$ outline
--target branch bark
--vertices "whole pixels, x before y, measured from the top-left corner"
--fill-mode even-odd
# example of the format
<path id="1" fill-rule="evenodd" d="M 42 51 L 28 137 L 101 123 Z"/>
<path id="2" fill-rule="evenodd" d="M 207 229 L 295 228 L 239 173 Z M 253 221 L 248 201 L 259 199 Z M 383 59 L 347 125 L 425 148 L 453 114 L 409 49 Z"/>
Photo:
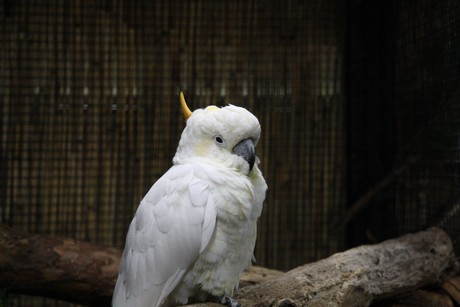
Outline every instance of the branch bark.
<path id="1" fill-rule="evenodd" d="M 67 238 L 52 237 L 44 235 L 22 233 L 4 225 L 0 224 L 0 288 L 5 288 L 9 293 L 32 295 L 48 297 L 78 303 L 96 306 L 110 306 L 112 291 L 117 278 L 121 254 L 119 250 L 112 248 L 106 248 L 89 243 Z"/>
<path id="2" fill-rule="evenodd" d="M 415 234 L 410 234 L 375 245 L 361 246 L 332 256 L 326 259 L 299 267 L 275 279 L 252 286 L 246 287 L 238 291 L 236 297 L 244 307 L 259 306 L 367 306 L 374 301 L 407 292 L 440 281 L 454 265 L 455 257 L 451 240 L 445 232 L 437 228 L 431 228 Z"/>
<path id="3" fill-rule="evenodd" d="M 241 284 L 242 288 L 236 292 L 235 297 L 244 307 L 261 306 L 365 306 L 376 300 L 396 295 L 440 281 L 456 261 L 451 240 L 445 232 L 436 228 L 431 228 L 425 231 L 405 236 L 378 244 L 358 247 L 317 262 L 305 265 L 283 274 L 278 271 L 255 267 L 243 275 Z M 45 296 L 94 306 L 109 306 L 114 285 L 117 275 L 121 251 L 71 239 L 20 233 L 0 224 L 0 287 L 13 293 Z M 222 306 L 212 303 L 189 305 L 190 306 Z"/>

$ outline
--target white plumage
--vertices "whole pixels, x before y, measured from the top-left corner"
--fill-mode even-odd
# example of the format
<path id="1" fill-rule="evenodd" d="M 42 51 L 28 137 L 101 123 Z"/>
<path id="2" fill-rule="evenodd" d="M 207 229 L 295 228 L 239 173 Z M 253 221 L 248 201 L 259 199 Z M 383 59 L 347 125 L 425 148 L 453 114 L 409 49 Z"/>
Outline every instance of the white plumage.
<path id="1" fill-rule="evenodd" d="M 256 237 L 256 222 L 261 213 L 267 187 L 263 177 L 256 163 L 253 148 L 260 138 L 260 126 L 256 117 L 243 108 L 232 106 L 221 108 L 211 106 L 193 112 L 188 119 L 170 169 L 154 184 L 141 202 L 129 227 L 117 282 L 112 302 L 113 306 L 167 306 L 187 303 L 189 299 L 204 300 L 213 297 L 231 296 L 238 285 L 240 273 L 251 264 Z"/>

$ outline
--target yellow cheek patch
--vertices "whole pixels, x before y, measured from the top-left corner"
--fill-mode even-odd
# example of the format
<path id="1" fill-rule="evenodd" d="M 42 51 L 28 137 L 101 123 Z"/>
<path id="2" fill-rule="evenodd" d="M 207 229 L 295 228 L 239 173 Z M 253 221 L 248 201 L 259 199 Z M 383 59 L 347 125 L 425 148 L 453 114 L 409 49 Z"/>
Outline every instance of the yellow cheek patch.
<path id="1" fill-rule="evenodd" d="M 195 154 L 198 156 L 202 156 L 206 155 L 206 154 L 209 150 L 209 146 L 208 142 L 207 142 L 203 140 L 203 141 L 198 142 L 195 147 Z"/>
<path id="2" fill-rule="evenodd" d="M 216 111 L 220 109 L 218 107 L 214 105 L 211 105 L 207 107 L 206 108 L 205 110 L 209 111 L 213 111 L 211 112 Z"/>

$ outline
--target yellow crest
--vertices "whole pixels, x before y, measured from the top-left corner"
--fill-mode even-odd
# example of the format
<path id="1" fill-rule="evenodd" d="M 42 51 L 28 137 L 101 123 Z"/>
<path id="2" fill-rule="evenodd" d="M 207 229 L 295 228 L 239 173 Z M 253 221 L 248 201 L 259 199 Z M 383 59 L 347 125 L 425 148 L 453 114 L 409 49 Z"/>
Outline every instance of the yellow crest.
<path id="1" fill-rule="evenodd" d="M 185 100 L 183 92 L 181 90 L 180 95 L 180 99 L 183 115 L 184 113 L 185 120 L 186 120 L 191 116 L 192 112 L 188 107 Z"/>
<path id="2" fill-rule="evenodd" d="M 181 90 L 180 95 L 180 99 L 182 111 L 185 119 L 186 120 L 191 116 L 192 112 L 188 107 L 185 100 L 183 92 Z M 209 111 L 214 111 L 219 110 L 219 107 L 218 107 L 214 105 L 211 105 L 205 108 Z"/>

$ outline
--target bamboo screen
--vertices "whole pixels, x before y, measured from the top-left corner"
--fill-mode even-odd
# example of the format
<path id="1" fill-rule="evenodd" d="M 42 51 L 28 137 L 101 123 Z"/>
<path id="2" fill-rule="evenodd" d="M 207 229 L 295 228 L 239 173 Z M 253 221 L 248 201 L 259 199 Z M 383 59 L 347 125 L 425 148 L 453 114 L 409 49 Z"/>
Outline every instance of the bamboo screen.
<path id="1" fill-rule="evenodd" d="M 230 103 L 245 107 L 259 117 L 263 133 L 258 150 L 262 169 L 269 187 L 263 215 L 260 220 L 256 256 L 259 265 L 282 269 L 286 269 L 327 256 L 343 247 L 343 234 L 337 235 L 331 229 L 331 224 L 344 210 L 345 188 L 344 180 L 345 164 L 344 99 L 343 89 L 345 24 L 344 1 L 324 0 L 298 1 L 45 1 L 4 1 L 0 4 L 0 116 L 1 156 L 0 213 L 2 222 L 30 232 L 72 237 L 108 246 L 123 247 L 126 231 L 140 200 L 150 187 L 169 167 L 184 124 L 179 106 L 179 91 L 183 90 L 192 109 L 214 104 L 223 105 Z M 16 300 L 18 305 L 31 303 L 25 298 Z"/>

